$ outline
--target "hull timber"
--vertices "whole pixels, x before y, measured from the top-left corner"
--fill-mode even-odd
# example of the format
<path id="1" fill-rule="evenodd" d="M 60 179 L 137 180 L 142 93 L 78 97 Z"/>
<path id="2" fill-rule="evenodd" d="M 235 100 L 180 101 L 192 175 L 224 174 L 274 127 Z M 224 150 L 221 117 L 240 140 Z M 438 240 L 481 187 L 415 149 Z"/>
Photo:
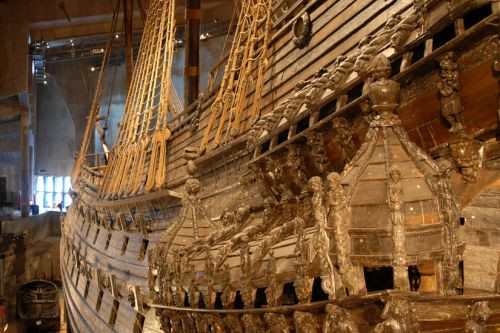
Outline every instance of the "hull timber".
<path id="1" fill-rule="evenodd" d="M 445 292 L 443 269 L 446 246 L 441 244 L 442 228 L 431 216 L 423 213 L 409 226 L 406 221 L 404 256 L 422 273 L 420 293 L 395 281 L 390 290 L 371 291 L 366 280 L 347 298 L 344 290 L 337 290 L 328 300 L 328 285 L 322 283 L 323 296 L 313 303 L 306 299 L 319 281 L 324 282 L 329 277 L 317 261 L 307 269 L 297 264 L 297 216 L 309 216 L 315 203 L 306 187 L 310 177 L 341 171 L 361 148 L 370 127 L 368 96 L 366 75 L 350 71 L 340 87 L 323 89 L 312 104 L 300 99 L 294 116 L 270 121 L 260 130 L 244 115 L 239 137 L 200 155 L 186 157 L 186 148 L 200 146 L 210 115 L 210 107 L 217 93 L 216 88 L 206 94 L 198 109 L 193 105 L 172 121 L 165 186 L 160 190 L 113 198 L 104 198 L 98 193 L 103 181 L 103 171 L 83 167 L 76 181 L 75 200 L 62 224 L 61 265 L 68 315 L 72 328 L 78 332 L 242 331 L 301 332 L 359 331 L 396 332 L 422 331 L 483 332 L 500 328 L 500 301 L 498 272 L 479 288 L 478 259 L 466 255 L 473 242 L 469 236 L 461 239 L 453 250 L 462 253 L 461 283 L 451 287 L 465 291 L 463 295 Z M 399 119 L 410 140 L 436 161 L 449 158 L 455 165 L 450 181 L 459 207 L 466 208 L 481 191 L 498 178 L 498 62 L 497 47 L 498 3 L 491 1 L 436 1 L 422 1 L 425 10 L 421 22 L 400 35 L 402 42 L 395 48 L 386 43 L 369 57 L 382 53 L 390 60 L 392 79 L 400 84 Z M 269 68 L 265 73 L 260 115 L 270 114 L 284 103 L 292 103 L 298 82 L 315 79 L 319 68 L 337 68 L 340 55 L 351 56 L 366 43 L 366 35 L 383 36 L 389 18 L 396 14 L 405 19 L 413 12 L 412 1 L 362 0 L 316 1 L 292 3 L 285 15 L 274 18 L 269 53 Z M 352 241 L 349 257 L 352 265 L 366 270 L 352 274 L 363 280 L 379 267 L 390 267 L 395 270 L 392 225 L 377 224 L 375 217 L 368 228 L 361 223 L 345 231 Z M 307 13 L 312 24 L 312 32 L 306 48 L 298 48 L 291 37 L 294 19 Z M 175 259 L 183 240 L 189 244 L 200 244 L 200 249 L 194 250 L 189 264 Z M 236 220 L 239 224 L 227 237 L 218 233 L 207 243 L 199 242 L 198 235 L 212 228 L 226 231 Z M 308 242 L 319 233 L 316 225 L 304 218 L 303 241 Z M 164 231 L 177 225 L 181 228 L 171 246 Z M 210 276 L 206 262 L 210 255 L 222 274 Z M 341 251 L 328 251 L 337 269 L 340 264 Z M 259 227 L 273 222 L 277 228 L 259 234 Z M 175 283 L 176 266 L 187 272 Z M 267 214 L 281 204 L 280 213 L 270 219 Z M 158 258 L 175 258 L 164 267 L 158 263 Z M 457 230 L 458 238 L 469 232 L 467 225 Z M 194 160 L 194 170 L 186 171 L 186 160 Z M 155 250 L 162 248 L 157 244 L 170 244 L 160 256 Z M 340 240 L 330 233 L 332 250 Z M 456 105 L 457 97 L 462 108 L 449 110 L 446 105 Z M 453 125 L 461 129 L 461 136 L 449 131 Z M 453 84 L 452 72 L 458 75 L 459 87 Z M 217 263 L 218 253 L 226 253 L 225 260 Z M 263 251 L 264 240 L 276 236 Z M 244 277 L 249 264 L 250 269 L 251 282 Z M 298 153 L 300 169 L 293 162 Z M 422 263 L 435 263 L 430 270 Z M 194 225 L 201 225 L 203 230 L 192 230 Z M 171 281 L 166 290 L 161 281 Z M 267 304 L 258 304 L 257 299 L 266 299 Z M 245 234 L 256 237 L 241 241 Z M 264 255 L 253 261 L 259 250 Z M 273 159 L 281 170 L 273 169 Z M 397 213 L 391 212 L 391 219 L 397 219 Z M 332 284 L 343 284 L 338 277 Z M 303 285 L 306 290 L 305 298 L 301 294 Z M 444 92 L 448 86 L 453 95 Z"/>

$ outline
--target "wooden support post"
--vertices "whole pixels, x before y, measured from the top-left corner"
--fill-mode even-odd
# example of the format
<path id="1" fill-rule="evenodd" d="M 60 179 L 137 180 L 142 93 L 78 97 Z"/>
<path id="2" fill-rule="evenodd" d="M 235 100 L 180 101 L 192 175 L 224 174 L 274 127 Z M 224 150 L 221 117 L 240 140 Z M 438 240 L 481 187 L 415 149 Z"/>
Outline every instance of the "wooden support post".
<path id="1" fill-rule="evenodd" d="M 186 0 L 186 11 L 185 15 L 186 25 L 185 34 L 186 42 L 185 57 L 184 80 L 184 103 L 186 108 L 194 102 L 195 102 L 198 97 L 199 91 L 199 76 L 200 72 L 199 65 L 199 54 L 200 32 L 201 9 L 200 0 Z"/>
<path id="2" fill-rule="evenodd" d="M 142 1 L 143 0 L 137 0 L 138 7 L 144 24 L 145 25 L 147 17 L 147 15 L 144 8 Z"/>
<path id="3" fill-rule="evenodd" d="M 30 187 L 31 181 L 30 170 L 29 137 L 29 109 L 21 106 L 21 119 L 20 158 L 20 188 L 21 192 L 20 201 L 21 217 L 28 217 L 30 209 Z"/>
<path id="4" fill-rule="evenodd" d="M 133 10 L 133 0 L 124 0 L 124 19 L 125 41 L 125 45 L 126 67 L 126 88 L 128 92 L 130 86 L 133 70 L 133 49 L 132 40 Z"/>

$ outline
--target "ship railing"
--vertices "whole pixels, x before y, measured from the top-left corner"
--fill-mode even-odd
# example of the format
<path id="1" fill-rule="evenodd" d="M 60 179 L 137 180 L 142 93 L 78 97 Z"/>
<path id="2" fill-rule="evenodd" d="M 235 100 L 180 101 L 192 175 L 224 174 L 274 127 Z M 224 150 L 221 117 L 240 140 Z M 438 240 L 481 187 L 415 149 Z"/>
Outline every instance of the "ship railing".
<path id="1" fill-rule="evenodd" d="M 350 116 L 362 113 L 360 105 L 368 98 L 367 94 L 363 94 L 364 77 L 356 76 L 335 91 L 326 92 L 318 103 L 298 113 L 296 117 L 270 130 L 258 139 L 253 154 L 252 163 L 283 149 L 290 144 L 305 138 L 314 131 L 321 131 L 335 118 L 348 115 Z M 394 75 L 393 79 L 399 82 L 403 82 L 417 72 L 432 68 L 434 62 L 443 54 L 459 47 L 481 34 L 491 34 L 495 26 L 494 22 L 498 19 L 493 12 L 478 22 L 464 28 L 464 21 L 463 16 L 468 12 L 463 7 L 461 12 L 454 13 L 454 19 L 449 21 L 447 25 L 440 24 L 431 28 L 404 46 L 400 52 L 393 52 L 389 56 Z M 443 32 L 452 28 L 455 34 L 444 40 L 445 35 Z M 486 7 L 495 5 L 484 0 Z M 232 143 L 241 145 L 241 141 Z M 458 30 L 454 27 L 463 27 Z M 205 159 L 210 157 L 205 155 Z"/>
<path id="2" fill-rule="evenodd" d="M 416 292 L 397 290 L 384 290 L 361 295 L 355 295 L 337 299 L 282 306 L 241 309 L 216 309 L 181 307 L 156 304 L 149 304 L 159 315 L 161 323 L 167 323 L 175 327 L 175 323 L 185 323 L 186 319 L 212 326 L 226 326 L 230 329 L 248 329 L 252 327 L 256 331 L 266 331 L 265 327 L 282 329 L 278 331 L 288 331 L 294 328 L 297 332 L 302 332 L 304 328 L 315 328 L 310 331 L 336 331 L 335 327 L 348 327 L 355 331 L 364 332 L 391 326 L 392 317 L 383 314 L 397 310 L 404 311 L 405 322 L 411 325 L 414 329 L 418 327 L 424 331 L 431 327 L 446 327 L 453 323 L 461 327 L 465 326 L 464 314 L 469 313 L 471 305 L 480 302 L 489 302 L 489 306 L 493 309 L 500 303 L 500 294 L 490 294 L 452 295 L 424 294 Z M 447 318 L 440 317 L 440 310 L 449 309 L 450 305 L 456 310 L 455 314 Z M 497 318 L 488 323 L 493 326 L 498 322 Z M 433 309 L 432 313 L 428 312 L 429 306 Z M 493 310 L 497 316 L 498 310 Z"/>
<path id="3" fill-rule="evenodd" d="M 99 166 L 95 166 L 93 167 L 85 164 L 82 168 L 79 177 L 89 185 L 94 188 L 98 187 L 103 184 L 102 183 L 106 166 L 104 165 Z"/>
<path id="4" fill-rule="evenodd" d="M 490 33 L 497 23 L 497 11 L 495 1 L 487 0 L 481 0 L 455 6 L 442 20 L 433 16 L 432 25 L 425 25 L 425 31 L 416 38 L 407 43 L 398 53 L 393 53 L 389 58 L 395 73 L 394 79 L 402 82 L 417 72 L 433 66 L 432 64 L 437 57 L 452 49 L 463 45 L 479 34 L 486 32 Z M 300 113 L 297 118 L 269 131 L 267 135 L 258 138 L 258 146 L 254 154 L 254 160 L 281 149 L 288 144 L 302 138 L 311 131 L 320 129 L 329 121 L 336 117 L 348 114 L 352 116 L 359 112 L 359 105 L 368 97 L 362 93 L 363 78 L 358 76 L 353 78 L 335 91 L 325 96 L 315 105 L 308 108 L 307 112 Z M 227 151 L 240 150 L 245 144 L 247 137 L 243 135 L 205 155 L 198 159 L 197 163 L 211 161 Z M 278 140 L 279 134 L 300 122 L 307 122 L 304 118 L 309 117 L 318 111 L 320 116 L 307 123 L 303 132 L 292 132 L 283 143 Z M 273 33 L 271 43 L 284 35 L 294 22 L 289 19 L 278 32 Z M 470 15 L 471 11 L 480 12 L 480 16 L 488 12 L 487 8 L 491 13 L 476 22 L 466 23 L 467 17 L 477 19 L 477 13 Z M 453 38 L 443 39 L 443 31 L 450 27 L 457 27 Z M 204 97 L 205 99 L 203 110 L 213 102 L 213 91 L 208 90 Z M 311 1 L 296 15 L 300 15 L 315 5 L 316 1 Z M 187 125 L 182 121 L 174 130 L 178 131 Z M 426 2 L 425 7 L 431 7 L 435 1 L 431 0 Z M 188 110 L 194 110 L 197 104 L 192 104 Z"/>

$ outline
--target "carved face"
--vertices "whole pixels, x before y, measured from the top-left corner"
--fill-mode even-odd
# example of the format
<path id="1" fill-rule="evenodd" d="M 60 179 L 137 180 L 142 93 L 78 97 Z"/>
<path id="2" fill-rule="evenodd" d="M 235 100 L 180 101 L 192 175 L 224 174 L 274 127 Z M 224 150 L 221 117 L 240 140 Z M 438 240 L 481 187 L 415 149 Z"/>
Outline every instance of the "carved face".
<path id="1" fill-rule="evenodd" d="M 222 224 L 225 226 L 231 225 L 234 221 L 235 215 L 234 217 L 234 212 L 225 210 L 227 211 L 224 211 L 221 217 Z"/>
<path id="2" fill-rule="evenodd" d="M 340 184 L 341 177 L 340 176 L 337 172 L 333 172 L 329 174 L 328 173 L 327 180 L 329 185 L 331 189 L 338 187 Z"/>
<path id="3" fill-rule="evenodd" d="M 323 187 L 321 178 L 316 176 L 314 177 L 312 177 L 309 181 L 309 186 L 312 191 L 316 193 L 322 191 L 322 187 Z"/>
<path id="4" fill-rule="evenodd" d="M 396 168 L 392 168 L 390 171 L 390 177 L 393 182 L 398 182 L 400 180 L 401 176 L 401 172 L 400 170 Z"/>
<path id="5" fill-rule="evenodd" d="M 488 301 L 481 301 L 474 303 L 474 304 L 471 311 L 471 315 L 470 315 L 472 319 L 478 322 L 484 323 L 488 320 L 492 313 L 492 312 L 488 305 Z"/>

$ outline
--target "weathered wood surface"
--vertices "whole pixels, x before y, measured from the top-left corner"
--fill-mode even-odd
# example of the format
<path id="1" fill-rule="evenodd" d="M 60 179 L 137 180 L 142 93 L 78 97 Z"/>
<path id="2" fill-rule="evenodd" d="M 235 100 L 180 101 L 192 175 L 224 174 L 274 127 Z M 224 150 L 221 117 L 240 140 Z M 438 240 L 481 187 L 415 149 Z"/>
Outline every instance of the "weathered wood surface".
<path id="1" fill-rule="evenodd" d="M 148 298 L 148 257 L 138 260 L 143 238 L 149 241 L 148 249 L 153 248 L 164 230 L 174 221 L 179 213 L 181 188 L 186 178 L 185 161 L 181 156 L 185 147 L 197 146 L 205 128 L 208 112 L 205 108 L 197 133 L 191 134 L 186 128 L 175 131 L 169 146 L 168 190 L 163 190 L 152 194 L 107 202 L 99 202 L 94 192 L 88 189 L 81 192 L 81 202 L 114 220 L 118 211 L 127 216 L 130 231 L 119 230 L 116 220 L 111 231 L 85 220 L 76 209 L 72 213 L 73 219 L 66 223 L 65 238 L 73 244 L 84 261 L 106 273 L 113 274 L 122 292 L 115 331 L 130 324 L 134 313 L 127 302 L 126 283 L 138 285 L 144 298 Z M 362 36 L 381 28 L 391 13 L 408 10 L 409 1 L 345 1 L 321 3 L 312 10 L 313 34 L 309 50 L 299 50 L 292 47 L 287 33 L 274 40 L 271 68 L 266 78 L 266 112 L 281 101 L 299 80 L 308 78 L 321 66 L 331 64 L 337 55 L 351 51 Z M 464 121 L 469 134 L 475 136 L 487 134 L 497 129 L 497 112 L 498 88 L 492 67 L 494 59 L 486 49 L 478 61 L 471 55 L 488 43 L 487 36 L 492 32 L 483 27 L 482 30 L 467 31 L 445 46 L 459 51 L 459 73 L 462 86 L 460 95 L 464 109 Z M 404 126 L 410 133 L 411 139 L 430 153 L 442 147 L 448 140 L 448 131 L 441 117 L 438 91 L 436 86 L 438 78 L 437 53 L 432 54 L 432 48 L 426 51 L 429 56 L 420 63 L 409 66 L 399 75 L 403 88 L 400 114 Z M 216 151 L 200 158 L 202 187 L 201 200 L 209 215 L 217 221 L 224 208 L 235 209 L 238 202 L 250 205 L 258 219 L 262 206 L 261 189 L 248 179 L 247 163 L 253 157 L 243 149 L 244 141 L 240 138 L 237 144 L 226 146 L 227 150 L 223 153 Z M 499 237 L 488 211 L 498 208 L 476 203 L 478 207 L 489 206 L 485 209 L 471 206 L 470 212 L 480 209 L 485 224 L 466 224 L 469 231 L 465 257 L 465 274 L 475 271 L 466 282 L 466 288 L 493 290 L 498 284 L 498 259 L 490 245 Z M 465 312 L 462 302 L 472 302 L 473 298 L 447 299 L 431 299 L 423 297 L 420 305 L 423 331 L 441 330 L 445 327 L 459 331 L 463 328 Z M 98 291 L 92 282 L 86 300 L 82 295 L 85 279 L 80 276 L 77 289 L 74 285 L 78 272 L 70 280 L 69 273 L 75 264 L 71 257 L 64 267 L 66 287 L 72 300 L 73 321 L 80 328 L 82 318 L 94 318 Z M 134 214 L 138 212 L 156 211 L 157 216 L 151 215 L 151 231 L 145 236 L 141 235 L 132 221 Z M 363 230 L 350 230 L 353 238 L 377 239 L 389 236 L 387 229 L 379 228 L 369 235 Z M 447 19 L 447 11 L 440 5 L 426 22 L 432 28 Z M 284 256 L 294 241 L 290 236 L 276 246 L 276 256 Z M 426 302 L 435 302 L 446 312 L 453 312 L 453 319 L 443 320 Z M 109 310 L 100 309 L 103 332 L 114 330 L 108 324 Z M 277 145 L 271 153 L 282 159 L 287 141 L 283 146 Z M 371 259 L 381 263 L 391 259 L 384 253 L 378 253 Z M 238 252 L 233 252 L 230 261 L 233 269 L 238 268 Z M 359 250 L 366 256 L 372 254 L 369 249 L 378 247 L 365 244 Z M 110 293 L 105 291 L 101 306 L 110 307 Z M 156 329 L 149 310 L 145 327 Z M 350 118 L 359 117 L 358 99 Z M 303 145 L 305 137 L 298 134 L 295 141 Z M 424 225 L 430 236 L 439 232 Z M 498 323 L 497 303 L 492 321 Z M 332 117 L 319 126 L 329 128 Z M 127 248 L 122 252 L 125 237 L 129 237 Z M 486 257 L 479 256 L 485 247 L 489 249 Z M 330 96 L 322 105 L 335 100 L 336 96 Z M 488 261 L 487 266 L 480 266 L 483 259 Z M 472 41 L 481 41 L 483 45 L 468 43 Z M 162 201 L 164 193 L 171 197 Z M 461 306 L 446 305 L 461 302 Z M 484 36 L 477 31 L 487 31 Z M 358 29 L 361 21 L 364 28 Z M 486 283 L 480 284 L 479 278 Z"/>

